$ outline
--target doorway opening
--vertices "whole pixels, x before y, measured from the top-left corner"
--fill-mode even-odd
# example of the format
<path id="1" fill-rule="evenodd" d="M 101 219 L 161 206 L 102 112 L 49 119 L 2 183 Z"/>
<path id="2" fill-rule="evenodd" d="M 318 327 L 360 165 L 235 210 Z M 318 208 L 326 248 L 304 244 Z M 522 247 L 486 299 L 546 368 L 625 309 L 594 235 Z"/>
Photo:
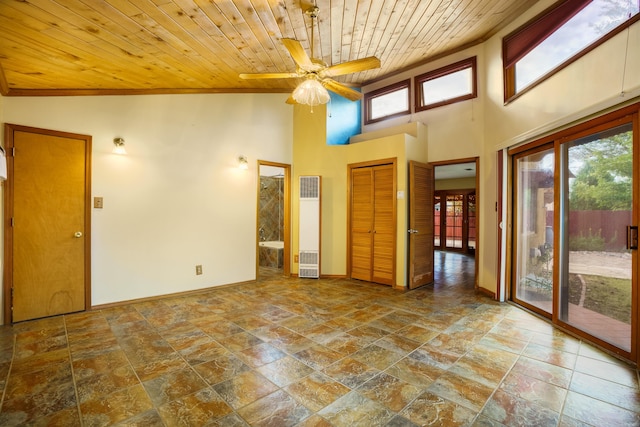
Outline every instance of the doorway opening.
<path id="1" fill-rule="evenodd" d="M 431 163 L 434 168 L 434 286 L 442 285 L 446 286 L 459 285 L 478 287 L 477 279 L 478 235 L 477 230 L 479 197 L 478 192 L 478 174 L 479 158 L 470 158 Z"/>
<path id="2" fill-rule="evenodd" d="M 290 165 L 265 161 L 258 161 L 259 171 L 257 197 L 257 211 L 256 246 L 256 258 L 257 262 L 256 275 L 257 279 L 267 279 L 274 276 L 290 276 Z"/>

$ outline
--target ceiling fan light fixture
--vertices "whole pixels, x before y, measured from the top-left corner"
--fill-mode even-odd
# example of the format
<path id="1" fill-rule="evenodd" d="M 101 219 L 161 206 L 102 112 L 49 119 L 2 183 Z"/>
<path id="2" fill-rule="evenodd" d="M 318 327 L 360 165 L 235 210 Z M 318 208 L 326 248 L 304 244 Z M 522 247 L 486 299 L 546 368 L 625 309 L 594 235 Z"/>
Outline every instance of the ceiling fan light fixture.
<path id="1" fill-rule="evenodd" d="M 325 104 L 330 101 L 330 96 L 326 88 L 315 78 L 309 78 L 296 87 L 292 94 L 293 99 L 298 103 L 313 106 L 321 104 Z"/>

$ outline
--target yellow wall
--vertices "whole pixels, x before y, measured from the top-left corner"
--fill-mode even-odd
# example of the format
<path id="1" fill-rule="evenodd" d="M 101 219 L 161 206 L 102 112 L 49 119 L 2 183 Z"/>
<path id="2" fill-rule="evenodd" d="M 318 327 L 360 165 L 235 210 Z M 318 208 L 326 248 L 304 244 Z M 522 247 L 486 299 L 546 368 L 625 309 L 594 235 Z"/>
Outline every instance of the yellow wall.
<path id="1" fill-rule="evenodd" d="M 454 190 L 473 189 L 476 185 L 476 180 L 474 176 L 469 178 L 446 179 L 436 180 L 435 183 L 435 190 Z"/>
<path id="2" fill-rule="evenodd" d="M 422 125 L 415 123 L 406 128 L 380 134 L 373 134 L 371 139 L 340 146 L 326 144 L 326 125 L 325 118 L 326 110 L 324 106 L 314 107 L 312 114 L 308 106 L 294 106 L 293 184 L 292 223 L 292 254 L 298 254 L 298 201 L 296 196 L 298 189 L 298 180 L 300 175 L 318 175 L 322 176 L 321 213 L 322 222 L 321 241 L 321 275 L 326 276 L 345 276 L 347 272 L 347 165 L 367 161 L 393 158 L 397 158 L 397 192 L 404 192 L 404 197 L 397 200 L 397 242 L 396 287 L 404 287 L 406 279 L 407 181 L 407 160 L 427 161 L 426 131 Z M 292 273 L 298 273 L 298 264 L 292 263 Z"/>

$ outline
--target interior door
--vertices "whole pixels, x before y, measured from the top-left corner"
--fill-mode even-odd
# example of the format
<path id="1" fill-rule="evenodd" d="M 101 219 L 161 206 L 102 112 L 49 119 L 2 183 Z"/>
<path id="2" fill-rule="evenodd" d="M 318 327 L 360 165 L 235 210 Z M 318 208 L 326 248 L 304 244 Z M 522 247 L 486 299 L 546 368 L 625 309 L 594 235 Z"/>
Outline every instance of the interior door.
<path id="1" fill-rule="evenodd" d="M 409 165 L 409 271 L 409 288 L 413 289 L 433 282 L 434 272 L 434 182 L 433 167 L 410 160 Z"/>
<path id="2" fill-rule="evenodd" d="M 395 211 L 396 203 L 395 180 L 395 169 L 393 165 L 381 165 L 373 168 L 374 179 L 373 248 L 372 271 L 372 281 L 383 284 L 393 285 L 395 280 L 396 216 Z"/>
<path id="3" fill-rule="evenodd" d="M 351 208 L 351 278 L 367 281 L 371 281 L 372 245 L 373 217 L 373 176 L 371 168 L 357 168 L 352 170 L 351 185 L 352 185 Z"/>
<path id="4" fill-rule="evenodd" d="M 89 206 L 91 137 L 6 124 L 5 129 L 7 151 L 15 154 L 8 156 L 8 176 L 5 199 L 5 301 L 10 304 L 4 316 L 11 315 L 10 322 L 15 322 L 84 310 L 89 305 L 90 297 L 89 292 L 90 215 Z"/>

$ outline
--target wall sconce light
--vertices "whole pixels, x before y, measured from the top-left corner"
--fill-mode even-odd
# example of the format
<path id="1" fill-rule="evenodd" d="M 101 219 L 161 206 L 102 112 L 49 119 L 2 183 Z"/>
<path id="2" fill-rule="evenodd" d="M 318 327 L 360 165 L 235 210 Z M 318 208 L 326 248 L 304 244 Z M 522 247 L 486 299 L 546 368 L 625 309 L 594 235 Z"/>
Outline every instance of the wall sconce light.
<path id="1" fill-rule="evenodd" d="M 124 145 L 124 139 L 120 137 L 118 137 L 113 139 L 114 147 L 112 153 L 116 154 L 123 155 L 127 154 Z"/>
<path id="2" fill-rule="evenodd" d="M 243 155 L 240 155 L 238 158 L 238 167 L 243 170 L 247 170 L 249 167 L 247 158 Z"/>

